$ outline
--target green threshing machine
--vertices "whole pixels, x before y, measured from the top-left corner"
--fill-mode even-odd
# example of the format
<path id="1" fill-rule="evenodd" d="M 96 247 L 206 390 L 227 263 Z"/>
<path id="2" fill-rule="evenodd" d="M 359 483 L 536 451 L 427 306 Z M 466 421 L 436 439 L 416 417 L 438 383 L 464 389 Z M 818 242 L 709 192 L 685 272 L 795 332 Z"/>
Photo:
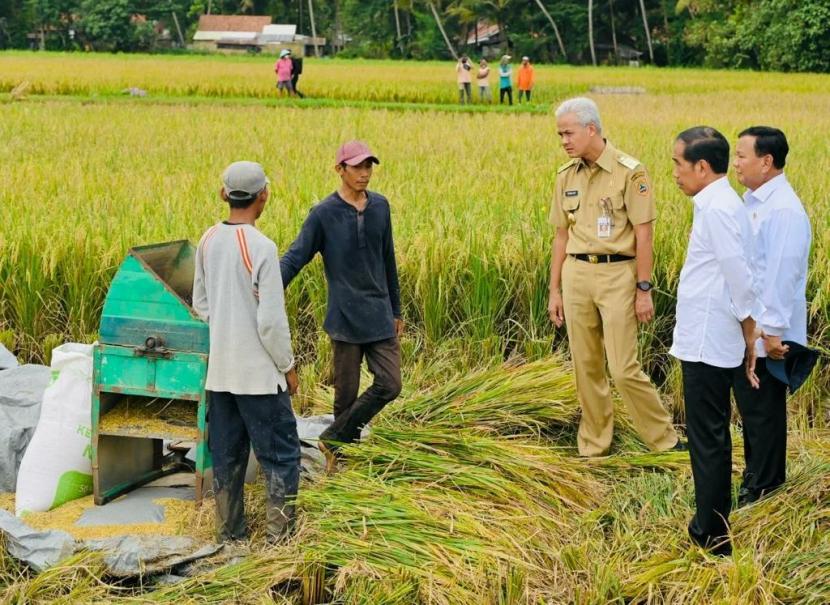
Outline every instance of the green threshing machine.
<path id="1" fill-rule="evenodd" d="M 94 496 L 96 504 L 103 504 L 119 495 L 168 473 L 185 469 L 194 471 L 196 499 L 200 502 L 208 483 L 204 475 L 211 465 L 206 436 L 207 407 L 204 388 L 209 350 L 209 326 L 199 318 L 191 306 L 195 249 L 187 240 L 132 248 L 116 273 L 106 297 L 101 318 L 99 344 L 95 347 L 92 404 L 92 443 Z M 195 447 L 195 463 L 187 460 L 184 453 Z"/>

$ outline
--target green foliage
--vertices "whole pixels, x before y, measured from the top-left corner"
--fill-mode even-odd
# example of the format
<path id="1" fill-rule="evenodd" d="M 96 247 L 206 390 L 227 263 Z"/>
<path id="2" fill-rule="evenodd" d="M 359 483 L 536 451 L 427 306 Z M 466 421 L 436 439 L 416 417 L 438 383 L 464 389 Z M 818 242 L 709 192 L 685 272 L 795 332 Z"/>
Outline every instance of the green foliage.
<path id="1" fill-rule="evenodd" d="M 552 27 L 536 0 L 436 0 L 432 2 L 408 0 L 339 0 L 331 2 L 314 1 L 316 34 L 327 38 L 329 47 L 343 35 L 348 42 L 336 51 L 346 57 L 378 58 L 447 59 L 452 58 L 430 7 L 434 5 L 455 51 L 478 56 L 489 52 L 494 57 L 505 51 L 518 56 L 527 54 L 537 63 L 559 62 L 590 63 L 587 3 L 582 0 L 540 0 L 559 28 L 567 56 L 563 58 Z M 827 72 L 830 68 L 830 0 L 647 0 L 644 7 L 657 65 L 698 65 L 769 70 Z M 34 43 L 48 50 L 88 49 L 114 51 L 155 50 L 154 21 L 161 21 L 172 30 L 171 12 L 177 13 L 182 30 L 191 37 L 201 16 L 210 8 L 213 14 L 257 14 L 270 16 L 275 23 L 295 23 L 300 34 L 312 34 L 307 0 L 69 0 L 25 0 L 21 3 L 0 0 L 0 48 L 28 46 L 27 32 L 40 33 Z M 649 57 L 639 1 L 594 2 L 593 27 L 598 63 L 617 64 L 614 48 L 625 47 L 642 52 L 641 61 Z M 502 33 L 495 47 L 467 45 L 468 35 L 481 23 L 498 24 Z"/>
<path id="2" fill-rule="evenodd" d="M 827 72 L 830 68 L 830 2 L 826 0 L 764 0 L 757 6 L 745 7 L 738 22 L 736 43 L 748 54 L 755 48 L 755 64 L 750 66 L 766 70 Z"/>
<path id="3" fill-rule="evenodd" d="M 93 48 L 97 50 L 116 51 L 134 50 L 136 39 L 137 29 L 132 19 L 133 12 L 130 0 L 83 0 L 81 5 L 83 30 Z"/>
<path id="4" fill-rule="evenodd" d="M 822 72 L 830 71 L 830 29 L 826 26 L 830 19 L 830 2 L 826 0 L 761 0 L 757 2 L 742 1 L 729 5 L 707 5 L 697 6 L 698 17 L 690 22 L 685 32 L 685 40 L 692 47 L 698 49 L 699 56 L 709 67 L 746 68 L 777 71 Z"/>

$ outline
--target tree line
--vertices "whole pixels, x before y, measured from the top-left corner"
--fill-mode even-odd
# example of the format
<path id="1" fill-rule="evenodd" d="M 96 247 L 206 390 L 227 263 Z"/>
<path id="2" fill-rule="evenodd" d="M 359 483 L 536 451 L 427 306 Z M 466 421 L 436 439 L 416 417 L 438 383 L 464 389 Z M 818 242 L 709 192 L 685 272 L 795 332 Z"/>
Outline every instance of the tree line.
<path id="1" fill-rule="evenodd" d="M 254 14 L 271 16 L 275 22 L 297 24 L 299 33 L 324 35 L 330 54 L 375 58 L 448 59 L 463 53 L 496 56 L 501 53 L 531 56 L 537 62 L 584 64 L 626 63 L 633 59 L 656 65 L 684 65 L 790 71 L 830 72 L 830 0 L 157 0 L 0 0 L 0 48 L 40 48 L 57 50 L 162 51 L 162 30 L 168 30 L 167 46 L 182 47 L 192 37 L 201 14 Z M 486 25 L 499 34 L 494 38 L 478 37 Z"/>

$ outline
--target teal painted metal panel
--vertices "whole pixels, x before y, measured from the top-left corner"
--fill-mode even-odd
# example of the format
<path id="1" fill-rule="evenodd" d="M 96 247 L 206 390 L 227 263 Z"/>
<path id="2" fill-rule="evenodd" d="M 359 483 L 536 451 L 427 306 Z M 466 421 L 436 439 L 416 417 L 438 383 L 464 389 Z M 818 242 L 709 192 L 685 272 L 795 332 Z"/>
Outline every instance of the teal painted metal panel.
<path id="1" fill-rule="evenodd" d="M 207 353 L 209 338 L 207 324 L 202 321 L 191 307 L 195 249 L 188 241 L 180 241 L 131 249 L 129 255 L 124 261 L 114 277 L 104 303 L 100 331 L 100 340 L 105 343 L 141 346 L 148 336 L 167 336 L 170 340 L 165 339 L 166 347 Z"/>
<path id="2" fill-rule="evenodd" d="M 137 353 L 135 349 L 110 345 L 99 345 L 101 358 L 98 385 L 100 389 L 116 393 L 128 389 L 139 394 L 155 395 L 160 392 L 173 393 L 171 398 L 198 399 L 204 387 L 207 365 L 207 355 L 195 353 L 170 352 L 169 358 L 142 355 Z"/>
<path id="3" fill-rule="evenodd" d="M 100 432 L 101 419 L 121 396 L 187 400 L 194 402 L 194 421 L 197 431 L 195 470 L 198 500 L 202 496 L 205 471 L 212 465 L 207 445 L 207 401 L 204 389 L 209 351 L 209 332 L 207 324 L 198 317 L 191 305 L 195 249 L 189 242 L 183 240 L 131 249 L 114 277 L 104 303 L 100 327 L 100 344 L 95 349 L 92 405 L 93 443 L 93 474 L 96 503 L 102 503 L 164 472 L 160 440 L 153 434 L 124 437 Z"/>

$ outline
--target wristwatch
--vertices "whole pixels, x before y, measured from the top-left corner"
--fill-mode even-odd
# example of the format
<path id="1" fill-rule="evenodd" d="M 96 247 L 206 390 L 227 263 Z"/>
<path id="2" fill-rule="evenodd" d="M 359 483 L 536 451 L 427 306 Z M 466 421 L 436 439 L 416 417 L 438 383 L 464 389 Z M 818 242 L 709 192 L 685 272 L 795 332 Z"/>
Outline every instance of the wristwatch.
<path id="1" fill-rule="evenodd" d="M 646 292 L 651 291 L 649 290 L 653 289 L 653 284 L 649 281 L 640 281 L 636 283 L 636 287 L 640 290 Z"/>

